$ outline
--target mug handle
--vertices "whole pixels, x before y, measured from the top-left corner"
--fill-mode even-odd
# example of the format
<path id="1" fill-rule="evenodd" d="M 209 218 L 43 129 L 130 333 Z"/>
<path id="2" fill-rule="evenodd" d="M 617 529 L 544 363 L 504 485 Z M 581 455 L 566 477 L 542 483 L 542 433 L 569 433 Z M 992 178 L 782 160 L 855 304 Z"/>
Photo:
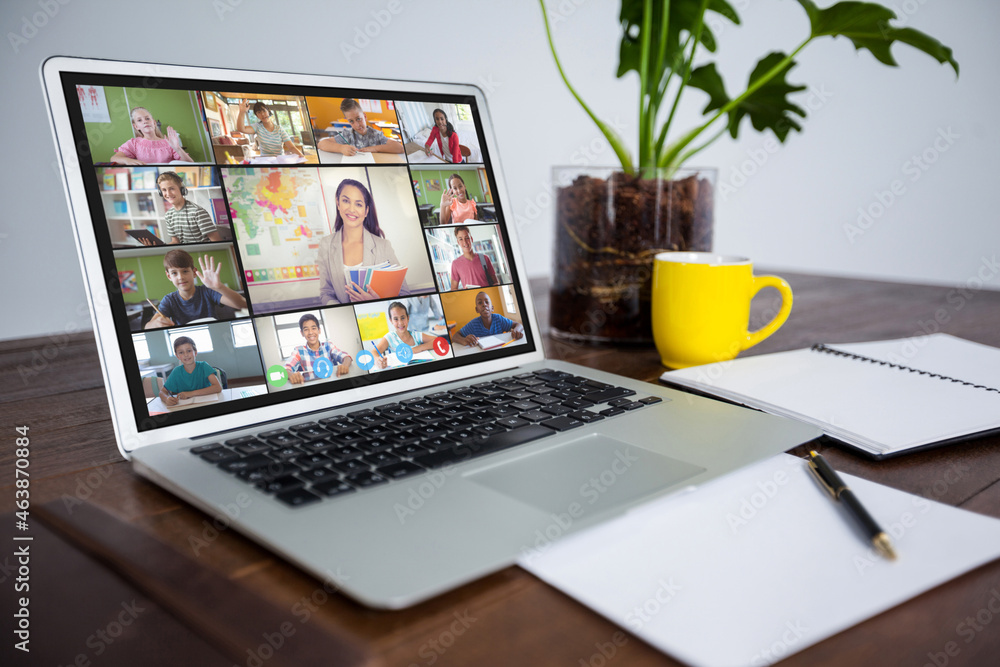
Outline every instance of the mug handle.
<path id="1" fill-rule="evenodd" d="M 793 296 L 789 284 L 783 279 L 776 276 L 766 275 L 762 276 L 754 276 L 751 299 L 762 289 L 766 287 L 775 287 L 781 295 L 782 301 L 781 307 L 773 319 L 763 327 L 753 332 L 748 332 L 741 350 L 745 350 L 763 341 L 780 328 L 788 318 L 793 304 Z"/>

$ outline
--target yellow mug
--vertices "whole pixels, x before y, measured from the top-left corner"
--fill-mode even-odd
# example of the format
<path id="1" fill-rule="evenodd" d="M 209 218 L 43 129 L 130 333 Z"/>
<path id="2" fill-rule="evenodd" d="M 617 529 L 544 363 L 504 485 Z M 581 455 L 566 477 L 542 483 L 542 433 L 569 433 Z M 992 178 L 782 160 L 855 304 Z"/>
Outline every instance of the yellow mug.
<path id="1" fill-rule="evenodd" d="M 663 252 L 655 256 L 652 292 L 652 324 L 654 340 L 664 365 L 671 368 L 680 368 L 734 359 L 740 352 L 759 343 L 775 332 L 787 319 L 792 307 L 792 293 L 787 281 L 775 276 L 754 276 L 751 262 L 748 258 L 697 252 Z M 748 331 L 751 299 L 764 287 L 775 287 L 781 293 L 782 303 L 780 310 L 768 324 L 756 331 Z"/>

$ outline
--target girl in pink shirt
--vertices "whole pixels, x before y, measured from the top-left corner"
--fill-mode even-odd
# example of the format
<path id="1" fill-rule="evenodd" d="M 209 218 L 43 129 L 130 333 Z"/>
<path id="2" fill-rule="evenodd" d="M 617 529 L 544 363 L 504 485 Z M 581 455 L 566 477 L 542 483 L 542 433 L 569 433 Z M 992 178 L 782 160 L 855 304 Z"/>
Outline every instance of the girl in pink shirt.
<path id="1" fill-rule="evenodd" d="M 447 116 L 442 109 L 434 109 L 433 116 L 435 125 L 432 129 L 425 145 L 425 154 L 430 155 L 430 147 L 435 140 L 442 155 L 453 163 L 459 163 L 463 162 L 463 158 L 461 154 L 459 140 L 452 124 L 448 121 Z M 442 143 L 442 136 L 448 141 L 448 149 L 446 153 Z"/>
<path id="2" fill-rule="evenodd" d="M 178 133 L 171 127 L 167 127 L 167 137 L 165 138 L 158 128 L 157 123 L 145 107 L 134 107 L 130 114 L 132 125 L 136 136 L 120 146 L 110 159 L 112 163 L 129 165 L 164 164 L 173 161 L 182 161 L 193 162 L 192 158 L 182 149 Z"/>
<path id="3" fill-rule="evenodd" d="M 440 220 L 442 225 L 463 222 L 469 220 L 476 220 L 477 210 L 477 205 L 475 201 L 468 198 L 465 183 L 461 176 L 456 173 L 448 177 L 449 187 L 443 192 L 440 207 Z"/>

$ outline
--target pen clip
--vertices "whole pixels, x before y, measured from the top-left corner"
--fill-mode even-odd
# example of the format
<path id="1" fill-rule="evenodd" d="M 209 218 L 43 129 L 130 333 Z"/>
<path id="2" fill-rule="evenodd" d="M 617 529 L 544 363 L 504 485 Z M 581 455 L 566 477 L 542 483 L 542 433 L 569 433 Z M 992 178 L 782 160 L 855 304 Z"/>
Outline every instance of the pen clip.
<path id="1" fill-rule="evenodd" d="M 836 491 L 833 487 L 823 476 L 820 472 L 818 466 L 811 460 L 806 460 L 810 470 L 821 485 L 830 495 L 834 500 L 838 499 Z"/>

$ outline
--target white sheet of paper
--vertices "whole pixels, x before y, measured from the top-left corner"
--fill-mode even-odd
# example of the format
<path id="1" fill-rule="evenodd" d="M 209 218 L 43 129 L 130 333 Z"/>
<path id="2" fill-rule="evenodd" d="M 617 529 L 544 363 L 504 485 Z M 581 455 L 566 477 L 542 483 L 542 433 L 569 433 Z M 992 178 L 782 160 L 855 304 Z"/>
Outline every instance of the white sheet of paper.
<path id="1" fill-rule="evenodd" d="M 340 163 L 343 164 L 375 164 L 374 154 L 370 152 L 359 152 L 354 155 L 342 155 Z"/>
<path id="2" fill-rule="evenodd" d="M 542 550 L 526 551 L 518 564 L 661 650 L 689 664 L 705 667 L 771 664 L 1000 556 L 1000 520 L 954 508 L 848 475 L 842 475 L 871 514 L 891 536 L 900 558 L 892 563 L 874 553 L 841 506 L 820 489 L 801 459 L 783 454 L 718 479 L 690 492 L 657 500 L 612 521 L 568 537 Z"/>

